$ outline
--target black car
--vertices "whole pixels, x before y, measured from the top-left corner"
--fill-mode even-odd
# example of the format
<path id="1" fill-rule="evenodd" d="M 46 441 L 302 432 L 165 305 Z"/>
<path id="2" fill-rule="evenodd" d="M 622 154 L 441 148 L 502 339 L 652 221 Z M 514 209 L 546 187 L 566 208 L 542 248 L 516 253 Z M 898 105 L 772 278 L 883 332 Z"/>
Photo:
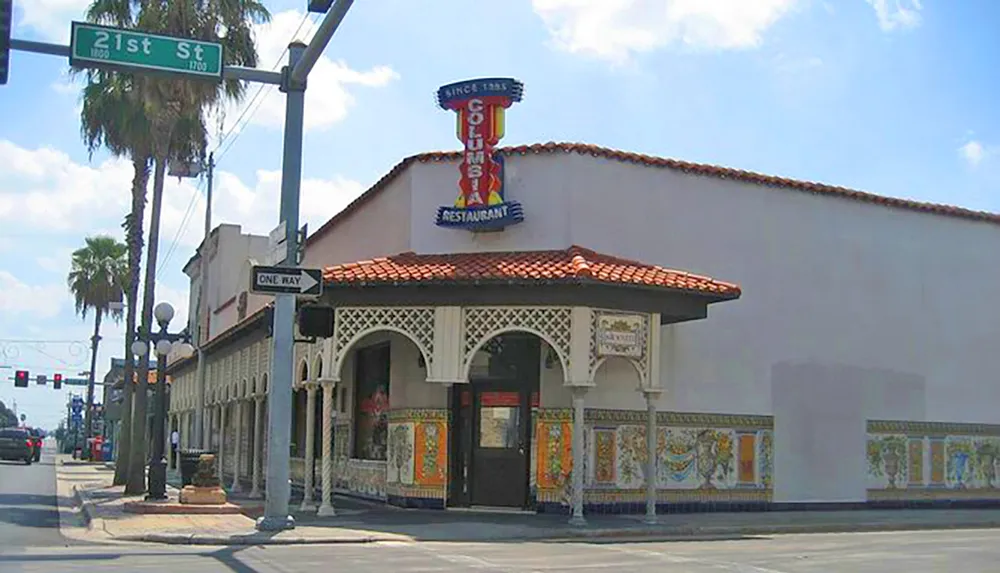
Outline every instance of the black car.
<path id="1" fill-rule="evenodd" d="M 30 465 L 35 458 L 35 437 L 30 434 L 28 430 L 21 428 L 2 428 L 0 431 L 0 459 L 11 461 L 23 461 L 26 465 Z"/>

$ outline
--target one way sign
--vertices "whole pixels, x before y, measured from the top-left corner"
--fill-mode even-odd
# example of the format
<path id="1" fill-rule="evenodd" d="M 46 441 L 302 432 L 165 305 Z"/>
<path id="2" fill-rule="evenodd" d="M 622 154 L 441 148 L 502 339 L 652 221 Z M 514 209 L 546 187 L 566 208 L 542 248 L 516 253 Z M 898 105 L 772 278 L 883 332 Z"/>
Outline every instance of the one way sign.
<path id="1" fill-rule="evenodd" d="M 255 294 L 290 294 L 312 296 L 319 296 L 322 292 L 322 271 L 318 269 L 306 269 L 290 267 L 252 266 L 250 291 Z"/>

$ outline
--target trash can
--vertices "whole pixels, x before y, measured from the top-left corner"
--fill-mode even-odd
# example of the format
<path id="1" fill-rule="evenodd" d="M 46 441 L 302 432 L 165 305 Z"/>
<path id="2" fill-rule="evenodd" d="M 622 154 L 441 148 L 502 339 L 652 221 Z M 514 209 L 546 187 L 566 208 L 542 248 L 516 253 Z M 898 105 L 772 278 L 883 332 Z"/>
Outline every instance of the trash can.
<path id="1" fill-rule="evenodd" d="M 191 485 L 194 476 L 197 471 L 198 463 L 201 455 L 206 454 L 215 454 L 214 450 L 190 449 L 185 450 L 181 450 L 179 455 L 180 459 L 180 465 L 182 486 Z"/>

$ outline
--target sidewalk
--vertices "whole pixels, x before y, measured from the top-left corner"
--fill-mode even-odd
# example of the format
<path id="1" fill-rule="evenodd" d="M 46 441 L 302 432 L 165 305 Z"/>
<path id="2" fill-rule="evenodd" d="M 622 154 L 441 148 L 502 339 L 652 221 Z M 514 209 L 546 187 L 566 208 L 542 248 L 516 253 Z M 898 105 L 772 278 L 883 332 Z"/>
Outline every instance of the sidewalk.
<path id="1" fill-rule="evenodd" d="M 809 512 L 702 513 L 661 515 L 655 525 L 644 524 L 642 515 L 608 516 L 588 516 L 587 526 L 569 526 L 564 516 L 466 511 L 406 510 L 337 497 L 337 517 L 320 518 L 313 512 L 297 512 L 297 503 L 292 506 L 297 528 L 277 533 L 257 533 L 251 516 L 260 515 L 263 502 L 238 498 L 229 500 L 241 506 L 246 515 L 158 515 L 125 513 L 124 503 L 142 498 L 122 496 L 122 488 L 110 486 L 113 473 L 103 466 L 83 465 L 58 465 L 60 487 L 71 487 L 86 517 L 90 534 L 111 541 L 135 541 L 203 545 L 329 544 L 345 543 L 447 541 L 459 542 L 580 541 L 611 538 L 630 539 L 689 540 L 699 538 L 731 538 L 788 533 L 803 533 L 946 529 L 1000 528 L 1000 510 L 854 510 Z M 176 498 L 177 490 L 171 487 L 168 493 Z"/>

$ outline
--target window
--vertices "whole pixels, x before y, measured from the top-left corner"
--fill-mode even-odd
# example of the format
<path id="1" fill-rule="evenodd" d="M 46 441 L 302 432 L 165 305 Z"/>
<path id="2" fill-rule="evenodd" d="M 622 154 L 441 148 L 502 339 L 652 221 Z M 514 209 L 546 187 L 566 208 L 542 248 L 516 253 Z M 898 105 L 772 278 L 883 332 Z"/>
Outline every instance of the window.
<path id="1" fill-rule="evenodd" d="M 386 460 L 389 403 L 390 361 L 389 343 L 386 343 L 357 350 L 355 365 L 354 409 L 354 458 L 370 460 Z"/>

